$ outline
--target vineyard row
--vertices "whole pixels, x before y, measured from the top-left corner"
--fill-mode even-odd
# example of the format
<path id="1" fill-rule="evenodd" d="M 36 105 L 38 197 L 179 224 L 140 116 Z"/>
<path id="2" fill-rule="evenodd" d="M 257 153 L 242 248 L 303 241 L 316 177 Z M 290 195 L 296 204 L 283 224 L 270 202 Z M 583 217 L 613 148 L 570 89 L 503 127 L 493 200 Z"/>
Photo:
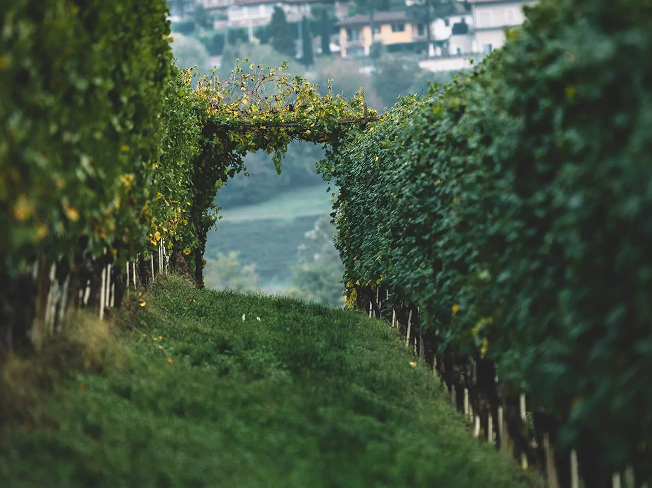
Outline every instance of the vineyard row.
<path id="1" fill-rule="evenodd" d="M 652 90 L 652 3 L 647 0 L 544 0 L 526 11 L 528 20 L 521 29 L 509 33 L 506 46 L 447 86 L 433 87 L 428 98 L 406 97 L 364 132 L 349 134 L 321 166 L 321 173 L 340 188 L 333 215 L 337 229 L 336 244 L 344 264 L 348 302 L 389 320 L 398 313 L 404 332 L 416 339 L 430 365 L 434 360 L 456 403 L 462 405 L 466 388 L 484 431 L 495 431 L 498 407 L 506 413 L 516 456 L 545 467 L 544 438 L 553 445 L 558 457 L 560 486 L 575 487 L 569 466 L 574 451 L 586 487 L 610 487 L 621 472 L 641 486 L 652 481 L 652 254 Z M 525 423 L 519 413 L 521 393 L 527 396 L 528 419 Z"/>

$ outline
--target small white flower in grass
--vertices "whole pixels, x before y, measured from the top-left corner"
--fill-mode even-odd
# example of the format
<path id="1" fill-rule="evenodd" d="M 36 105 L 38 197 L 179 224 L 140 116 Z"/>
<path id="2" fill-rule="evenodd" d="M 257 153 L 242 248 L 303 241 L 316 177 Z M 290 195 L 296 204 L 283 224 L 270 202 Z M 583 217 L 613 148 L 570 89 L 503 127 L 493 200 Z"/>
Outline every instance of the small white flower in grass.
<path id="1" fill-rule="evenodd" d="M 245 317 L 246 318 L 244 313 L 242 316 L 242 321 L 245 321 Z"/>
<path id="2" fill-rule="evenodd" d="M 258 317 L 256 317 L 257 321 L 261 321 L 260 317 L 256 316 Z"/>

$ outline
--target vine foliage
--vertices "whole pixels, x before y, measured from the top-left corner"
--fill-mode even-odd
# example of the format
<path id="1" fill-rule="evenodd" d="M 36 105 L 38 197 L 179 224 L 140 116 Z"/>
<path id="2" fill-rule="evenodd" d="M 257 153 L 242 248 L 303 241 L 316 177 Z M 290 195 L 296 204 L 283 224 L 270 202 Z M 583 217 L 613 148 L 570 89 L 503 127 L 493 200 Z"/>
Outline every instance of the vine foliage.
<path id="1" fill-rule="evenodd" d="M 575 447 L 587 457 L 586 486 L 606 486 L 613 473 L 631 464 L 639 481 L 652 479 L 649 462 L 652 445 L 652 358 L 650 322 L 652 215 L 650 143 L 652 18 L 650 1 L 544 0 L 526 11 L 528 19 L 522 28 L 508 34 L 508 43 L 474 70 L 425 98 L 404 97 L 388 114 L 362 132 L 352 132 L 320 168 L 341 189 L 333 213 L 338 230 L 336 242 L 344 264 L 350 303 L 370 289 L 388 290 L 397 309 L 404 304 L 420 310 L 424 334 L 432 334 L 442 356 L 447 353 L 494 361 L 506 389 L 527 393 L 532 409 L 549 420 L 562 452 Z"/>
<path id="2" fill-rule="evenodd" d="M 146 259 L 163 259 L 159 249 L 164 245 L 170 258 L 190 260 L 198 286 L 202 286 L 203 253 L 208 231 L 217 222 L 216 191 L 238 172 L 245 170 L 243 156 L 262 149 L 272 154 L 278 172 L 289 143 L 294 139 L 335 146 L 345 133 L 375 117 L 375 112 L 367 110 L 362 92 L 348 100 L 326 88 L 324 93 L 304 79 L 287 75 L 285 66 L 274 68 L 239 61 L 228 79 L 221 80 L 213 73 L 202 77 L 194 70 L 180 70 L 172 63 L 166 1 L 118 0 L 109 4 L 94 1 L 81 6 L 71 0 L 48 0 L 37 3 L 19 0 L 0 10 L 0 233 L 0 280 L 6 284 L 0 292 L 0 352 L 25 339 L 33 322 L 46 322 L 51 283 L 59 282 L 59 310 L 69 303 L 94 307 L 102 300 L 100 270 L 106 270 L 117 307 L 125 290 L 124 265 L 133 263 L 143 282 L 148 275 Z"/>

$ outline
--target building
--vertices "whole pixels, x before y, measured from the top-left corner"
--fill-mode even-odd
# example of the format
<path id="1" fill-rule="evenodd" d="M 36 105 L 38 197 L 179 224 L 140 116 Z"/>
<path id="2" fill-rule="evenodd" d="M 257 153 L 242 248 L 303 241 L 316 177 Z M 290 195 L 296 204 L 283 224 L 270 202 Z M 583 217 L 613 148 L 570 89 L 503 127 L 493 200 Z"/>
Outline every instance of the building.
<path id="1" fill-rule="evenodd" d="M 190 16 L 194 13 L 195 3 L 193 0 L 168 0 L 169 14 L 169 19 L 176 22 Z"/>
<path id="2" fill-rule="evenodd" d="M 516 27 L 522 25 L 525 19 L 523 12 L 523 6 L 528 5 L 533 5 L 538 2 L 532 0 L 468 0 L 471 6 L 471 11 L 473 19 L 473 32 L 472 47 L 475 52 L 488 53 L 495 49 L 502 47 L 505 41 L 505 29 Z"/>
<path id="3" fill-rule="evenodd" d="M 397 11 L 393 12 L 376 12 L 372 19 L 370 15 L 356 15 L 340 21 L 336 25 L 340 30 L 340 44 L 342 57 L 355 56 L 368 56 L 373 42 L 379 42 L 390 48 L 411 47 L 426 49 L 427 33 L 426 23 L 419 23 L 409 19 L 405 11 Z"/>
<path id="4" fill-rule="evenodd" d="M 438 36 L 433 50 L 435 55 L 420 62 L 420 67 L 434 72 L 467 69 L 471 67 L 473 62 L 479 61 L 488 53 L 503 46 L 506 38 L 504 30 L 522 25 L 525 19 L 522 9 L 524 5 L 534 5 L 537 0 L 469 0 L 456 5 L 456 14 L 435 21 L 438 25 Z M 441 40 L 448 32 L 442 28 L 441 23 L 449 18 L 450 34 L 447 40 Z"/>
<path id="5" fill-rule="evenodd" d="M 305 16 L 310 16 L 311 10 L 311 4 L 324 2 L 322 0 L 202 0 L 205 8 L 210 12 L 214 19 L 214 29 L 221 30 L 235 28 L 252 28 L 268 24 L 271 20 L 275 7 L 280 6 L 285 12 L 288 22 L 298 22 Z"/>
<path id="6" fill-rule="evenodd" d="M 471 11 L 471 5 L 467 2 L 458 2 L 453 3 L 453 11 L 447 15 L 437 18 L 431 22 L 431 37 L 433 41 L 447 41 L 453 34 L 453 26 L 456 24 L 464 23 L 470 26 L 473 26 L 473 17 Z"/>

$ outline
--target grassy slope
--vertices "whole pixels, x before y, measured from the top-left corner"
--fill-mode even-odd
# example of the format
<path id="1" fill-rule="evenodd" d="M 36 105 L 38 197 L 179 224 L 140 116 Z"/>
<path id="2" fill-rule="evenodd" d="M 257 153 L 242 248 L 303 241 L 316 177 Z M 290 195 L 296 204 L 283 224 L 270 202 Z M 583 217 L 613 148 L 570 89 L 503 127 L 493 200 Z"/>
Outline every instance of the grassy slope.
<path id="1" fill-rule="evenodd" d="M 92 486 L 285 487 L 463 487 L 504 488 L 527 486 L 514 462 L 473 440 L 426 367 L 410 367 L 411 357 L 404 351 L 396 334 L 386 325 L 353 312 L 330 309 L 285 298 L 271 298 L 194 290 L 175 278 L 159 282 L 145 298 L 147 305 L 127 318 L 136 327 L 119 338 L 130 353 L 122 370 L 102 374 L 70 373 L 46 400 L 47 418 L 34 428 L 9 428 L 0 433 L 0 487 Z"/>

